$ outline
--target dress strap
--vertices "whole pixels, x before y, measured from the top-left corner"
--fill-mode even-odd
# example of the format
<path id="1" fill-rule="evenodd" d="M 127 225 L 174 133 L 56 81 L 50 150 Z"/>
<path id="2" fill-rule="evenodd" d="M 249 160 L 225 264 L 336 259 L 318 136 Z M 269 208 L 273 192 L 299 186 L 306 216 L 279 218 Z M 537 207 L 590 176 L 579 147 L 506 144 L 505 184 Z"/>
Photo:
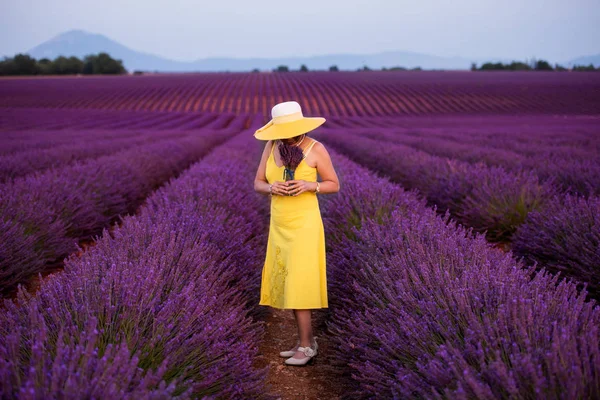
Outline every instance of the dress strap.
<path id="1" fill-rule="evenodd" d="M 313 141 L 307 148 L 307 152 L 305 153 L 305 157 L 306 157 L 314 145 L 314 144 L 318 142 L 317 141 L 313 139 Z"/>

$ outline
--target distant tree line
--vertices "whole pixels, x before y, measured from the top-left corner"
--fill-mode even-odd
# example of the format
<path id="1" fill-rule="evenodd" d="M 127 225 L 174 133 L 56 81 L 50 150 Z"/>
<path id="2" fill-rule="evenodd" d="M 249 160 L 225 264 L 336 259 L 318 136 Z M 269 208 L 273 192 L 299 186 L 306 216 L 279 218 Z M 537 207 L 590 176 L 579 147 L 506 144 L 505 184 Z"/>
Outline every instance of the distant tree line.
<path id="1" fill-rule="evenodd" d="M 122 60 L 113 59 L 109 54 L 102 52 L 95 55 L 92 54 L 85 56 L 83 60 L 73 56 L 69 57 L 60 56 L 52 60 L 45 58 L 38 60 L 26 54 L 18 54 L 11 58 L 5 57 L 0 63 L 0 75 L 58 75 L 81 74 L 122 74 L 127 72 L 123 65 Z"/>
<path id="2" fill-rule="evenodd" d="M 596 69 L 592 63 L 587 66 L 575 65 L 569 69 L 559 64 L 551 65 L 545 60 L 536 60 L 534 59 L 530 62 L 513 61 L 508 64 L 487 62 L 478 67 L 476 63 L 471 63 L 471 71 L 499 70 L 511 70 L 515 71 L 526 70 L 549 71 L 600 71 L 600 66 Z M 421 67 L 408 68 L 400 66 L 382 67 L 379 71 L 422 71 Z M 271 71 L 276 72 L 289 72 L 292 70 L 286 65 L 280 65 Z M 363 67 L 356 69 L 356 71 L 370 71 L 377 70 L 364 65 Z M 303 63 L 297 71 L 304 72 L 309 71 L 308 67 Z M 340 70 L 336 65 L 331 65 L 328 70 L 334 72 Z M 259 68 L 255 68 L 252 72 L 260 72 Z"/>
<path id="3" fill-rule="evenodd" d="M 286 65 L 280 65 L 274 69 L 273 68 L 273 72 L 289 72 L 290 70 L 288 66 Z M 307 72 L 309 71 L 307 66 L 304 64 L 302 64 L 299 69 L 298 71 L 303 72 Z M 258 71 L 257 69 L 254 71 Z"/>
<path id="4" fill-rule="evenodd" d="M 413 68 L 409 68 L 398 66 L 394 67 L 389 67 L 391 68 L 382 67 L 381 71 L 400 71 L 398 70 L 405 71 L 421 71 L 422 69 L 422 68 L 418 66 Z"/>
<path id="5" fill-rule="evenodd" d="M 570 70 L 575 71 L 600 71 L 600 66 L 596 69 L 593 64 L 589 64 L 589 66 L 574 65 L 571 69 L 564 67 L 557 63 L 553 66 L 545 60 L 536 60 L 534 59 L 529 62 L 513 61 L 508 64 L 487 62 L 478 67 L 476 63 L 471 63 L 471 70 L 474 71 L 499 70 L 520 71 L 530 70 L 535 71 L 566 71 Z"/>
<path id="6" fill-rule="evenodd" d="M 417 67 L 410 69 L 403 67 L 398 66 L 396 67 L 387 68 L 382 66 L 381 71 L 388 71 L 409 70 L 421 70 L 421 67 Z M 285 65 L 280 65 L 271 71 L 275 72 L 290 72 L 290 68 Z M 355 70 L 357 71 L 371 71 L 375 69 L 373 69 L 365 65 Z M 339 71 L 338 65 L 331 65 L 327 70 L 331 72 L 335 72 Z M 303 72 L 307 72 L 309 71 L 308 67 L 304 64 L 302 64 L 298 71 Z M 254 72 L 260 72 L 259 68 L 256 68 L 251 71 Z"/>

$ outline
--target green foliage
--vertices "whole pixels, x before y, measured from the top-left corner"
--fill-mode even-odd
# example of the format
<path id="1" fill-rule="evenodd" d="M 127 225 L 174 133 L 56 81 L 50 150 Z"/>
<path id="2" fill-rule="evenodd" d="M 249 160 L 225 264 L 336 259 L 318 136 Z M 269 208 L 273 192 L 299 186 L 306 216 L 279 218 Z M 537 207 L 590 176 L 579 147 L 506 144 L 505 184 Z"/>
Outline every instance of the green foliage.
<path id="1" fill-rule="evenodd" d="M 303 72 L 307 72 L 309 71 L 306 65 L 304 64 L 302 64 L 300 68 L 300 71 Z"/>
<path id="2" fill-rule="evenodd" d="M 338 69 L 337 65 L 333 65 L 329 67 L 329 71 L 331 72 L 335 72 L 339 71 L 339 67 Z"/>
<path id="3" fill-rule="evenodd" d="M 543 60 L 539 60 L 535 62 L 535 66 L 534 69 L 537 70 L 548 70 L 552 71 L 553 69 L 552 67 L 547 61 Z"/>
<path id="4" fill-rule="evenodd" d="M 18 54 L 13 58 L 9 58 L 5 57 L 3 61 L 0 62 L 0 75 L 35 75 L 40 73 L 39 69 L 37 65 L 36 60 L 25 54 Z"/>
<path id="5" fill-rule="evenodd" d="M 113 59 L 106 53 L 102 52 L 97 55 L 89 55 L 85 57 L 83 63 L 84 63 L 83 70 L 83 74 L 119 74 L 125 72 L 125 69 L 122 64 L 122 61 Z"/>
<path id="6" fill-rule="evenodd" d="M 37 64 L 39 68 L 39 72 L 40 74 L 45 75 L 52 74 L 53 63 L 50 59 L 46 58 L 41 58 L 43 59 L 38 60 Z"/>
<path id="7" fill-rule="evenodd" d="M 16 69 L 20 75 L 33 75 L 39 72 L 36 62 L 36 60 L 28 55 L 23 54 L 19 54 L 14 57 L 13 62 L 14 60 L 14 65 Z"/>
<path id="8" fill-rule="evenodd" d="M 594 68 L 594 66 L 591 62 L 588 66 L 578 65 L 574 65 L 572 69 L 574 71 L 600 71 L 600 65 L 598 68 Z"/>
<path id="9" fill-rule="evenodd" d="M 45 58 L 40 59 L 39 61 L 25 54 L 18 54 L 11 58 L 6 58 L 0 62 L 0 75 L 47 75 L 51 74 L 55 75 L 78 74 L 84 73 L 89 74 L 121 74 L 126 72 L 121 60 L 116 60 L 112 58 L 106 53 L 100 53 L 97 55 L 87 55 L 83 61 L 78 58 L 73 56 L 69 57 L 60 56 L 52 60 Z"/>
<path id="10" fill-rule="evenodd" d="M 357 71 L 371 71 L 371 67 L 370 69 L 367 65 L 365 65 L 361 68 L 358 68 Z"/>
<path id="11" fill-rule="evenodd" d="M 388 68 L 384 67 L 383 66 L 382 71 L 404 71 L 408 69 L 405 67 L 399 66 L 395 66 L 393 67 Z"/>
<path id="12" fill-rule="evenodd" d="M 509 64 L 504 64 L 499 62 L 497 63 L 490 63 L 492 62 L 484 63 L 478 70 L 510 70 L 514 71 L 521 70 L 529 70 L 533 69 L 532 66 L 524 62 L 517 61 L 513 61 Z M 540 66 L 548 66 L 552 69 L 546 61 L 541 60 L 533 63 L 533 66 L 537 65 L 539 63 Z M 477 70 L 472 67 L 471 70 Z"/>
<path id="13" fill-rule="evenodd" d="M 75 57 L 65 58 L 67 57 L 60 56 L 55 59 L 50 66 L 50 73 L 59 75 L 72 74 L 77 74 L 82 73 L 83 67 L 83 62 L 79 59 Z"/>
<path id="14" fill-rule="evenodd" d="M 254 73 L 258 73 L 261 71 L 257 68 L 253 68 L 251 72 Z"/>
<path id="15" fill-rule="evenodd" d="M 531 66 L 525 63 L 517 61 L 512 61 L 511 63 L 507 65 L 505 69 L 510 70 L 530 70 L 532 69 Z M 547 64 L 544 60 L 543 62 Z"/>
<path id="16" fill-rule="evenodd" d="M 505 68 L 504 64 L 500 63 L 494 63 L 489 62 L 482 64 L 482 66 L 478 69 L 481 70 L 501 70 L 505 69 Z"/>
<path id="17" fill-rule="evenodd" d="M 557 63 L 556 62 L 554 70 L 555 69 L 557 71 L 567 71 L 568 69 Z"/>
<path id="18" fill-rule="evenodd" d="M 273 71 L 276 72 L 289 72 L 289 67 L 285 65 L 280 65 Z"/>
<path id="19" fill-rule="evenodd" d="M 529 62 L 512 61 L 510 64 L 494 63 L 489 62 L 484 64 L 478 69 L 475 63 L 471 63 L 471 71 L 482 70 L 511 70 L 516 71 L 525 70 L 548 71 L 569 71 L 569 69 L 556 63 L 554 68 L 545 60 L 540 60 L 533 59 Z M 572 71 L 600 71 L 600 68 L 594 68 L 593 64 L 586 66 L 578 66 L 576 65 L 572 67 Z"/>

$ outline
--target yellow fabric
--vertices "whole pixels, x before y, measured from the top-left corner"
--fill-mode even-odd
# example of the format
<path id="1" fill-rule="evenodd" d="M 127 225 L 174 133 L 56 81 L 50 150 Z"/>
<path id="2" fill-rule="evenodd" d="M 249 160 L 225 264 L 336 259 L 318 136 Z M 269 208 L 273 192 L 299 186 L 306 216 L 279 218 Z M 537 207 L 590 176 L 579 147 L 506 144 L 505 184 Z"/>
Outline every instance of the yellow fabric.
<path id="1" fill-rule="evenodd" d="M 269 233 L 265 261 L 263 268 L 259 304 L 282 309 L 328 308 L 326 272 L 325 241 L 324 230 L 317 195 L 313 192 L 305 192 L 295 196 L 286 196 L 272 195 L 271 200 L 271 212 Z M 284 166 L 278 167 L 275 163 L 273 152 L 274 144 L 266 164 L 266 177 L 268 182 L 283 181 Z M 304 158 L 295 171 L 295 179 L 315 182 L 317 178 L 317 170 L 307 165 Z M 315 142 L 307 149 L 305 155 L 309 152 Z"/>
<path id="2" fill-rule="evenodd" d="M 306 133 L 315 129 L 324 123 L 326 119 L 322 117 L 303 117 L 300 119 L 282 123 L 275 123 L 274 119 L 272 119 L 263 126 L 257 129 L 254 134 L 254 138 L 261 140 L 270 140 L 291 138 Z M 277 117 L 281 119 L 285 117 Z"/>

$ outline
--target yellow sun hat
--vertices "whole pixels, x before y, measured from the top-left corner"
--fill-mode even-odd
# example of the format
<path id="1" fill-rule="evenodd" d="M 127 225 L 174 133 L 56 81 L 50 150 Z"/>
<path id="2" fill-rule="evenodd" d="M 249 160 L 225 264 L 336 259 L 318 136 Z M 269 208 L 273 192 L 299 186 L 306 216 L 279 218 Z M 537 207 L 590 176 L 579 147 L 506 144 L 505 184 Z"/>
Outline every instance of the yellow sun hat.
<path id="1" fill-rule="evenodd" d="M 255 131 L 254 137 L 259 140 L 265 140 L 284 139 L 294 137 L 313 130 L 323 124 L 327 120 L 322 117 L 304 117 L 300 105 L 295 101 L 286 101 L 275 105 L 271 110 L 272 119 L 266 124 Z"/>

